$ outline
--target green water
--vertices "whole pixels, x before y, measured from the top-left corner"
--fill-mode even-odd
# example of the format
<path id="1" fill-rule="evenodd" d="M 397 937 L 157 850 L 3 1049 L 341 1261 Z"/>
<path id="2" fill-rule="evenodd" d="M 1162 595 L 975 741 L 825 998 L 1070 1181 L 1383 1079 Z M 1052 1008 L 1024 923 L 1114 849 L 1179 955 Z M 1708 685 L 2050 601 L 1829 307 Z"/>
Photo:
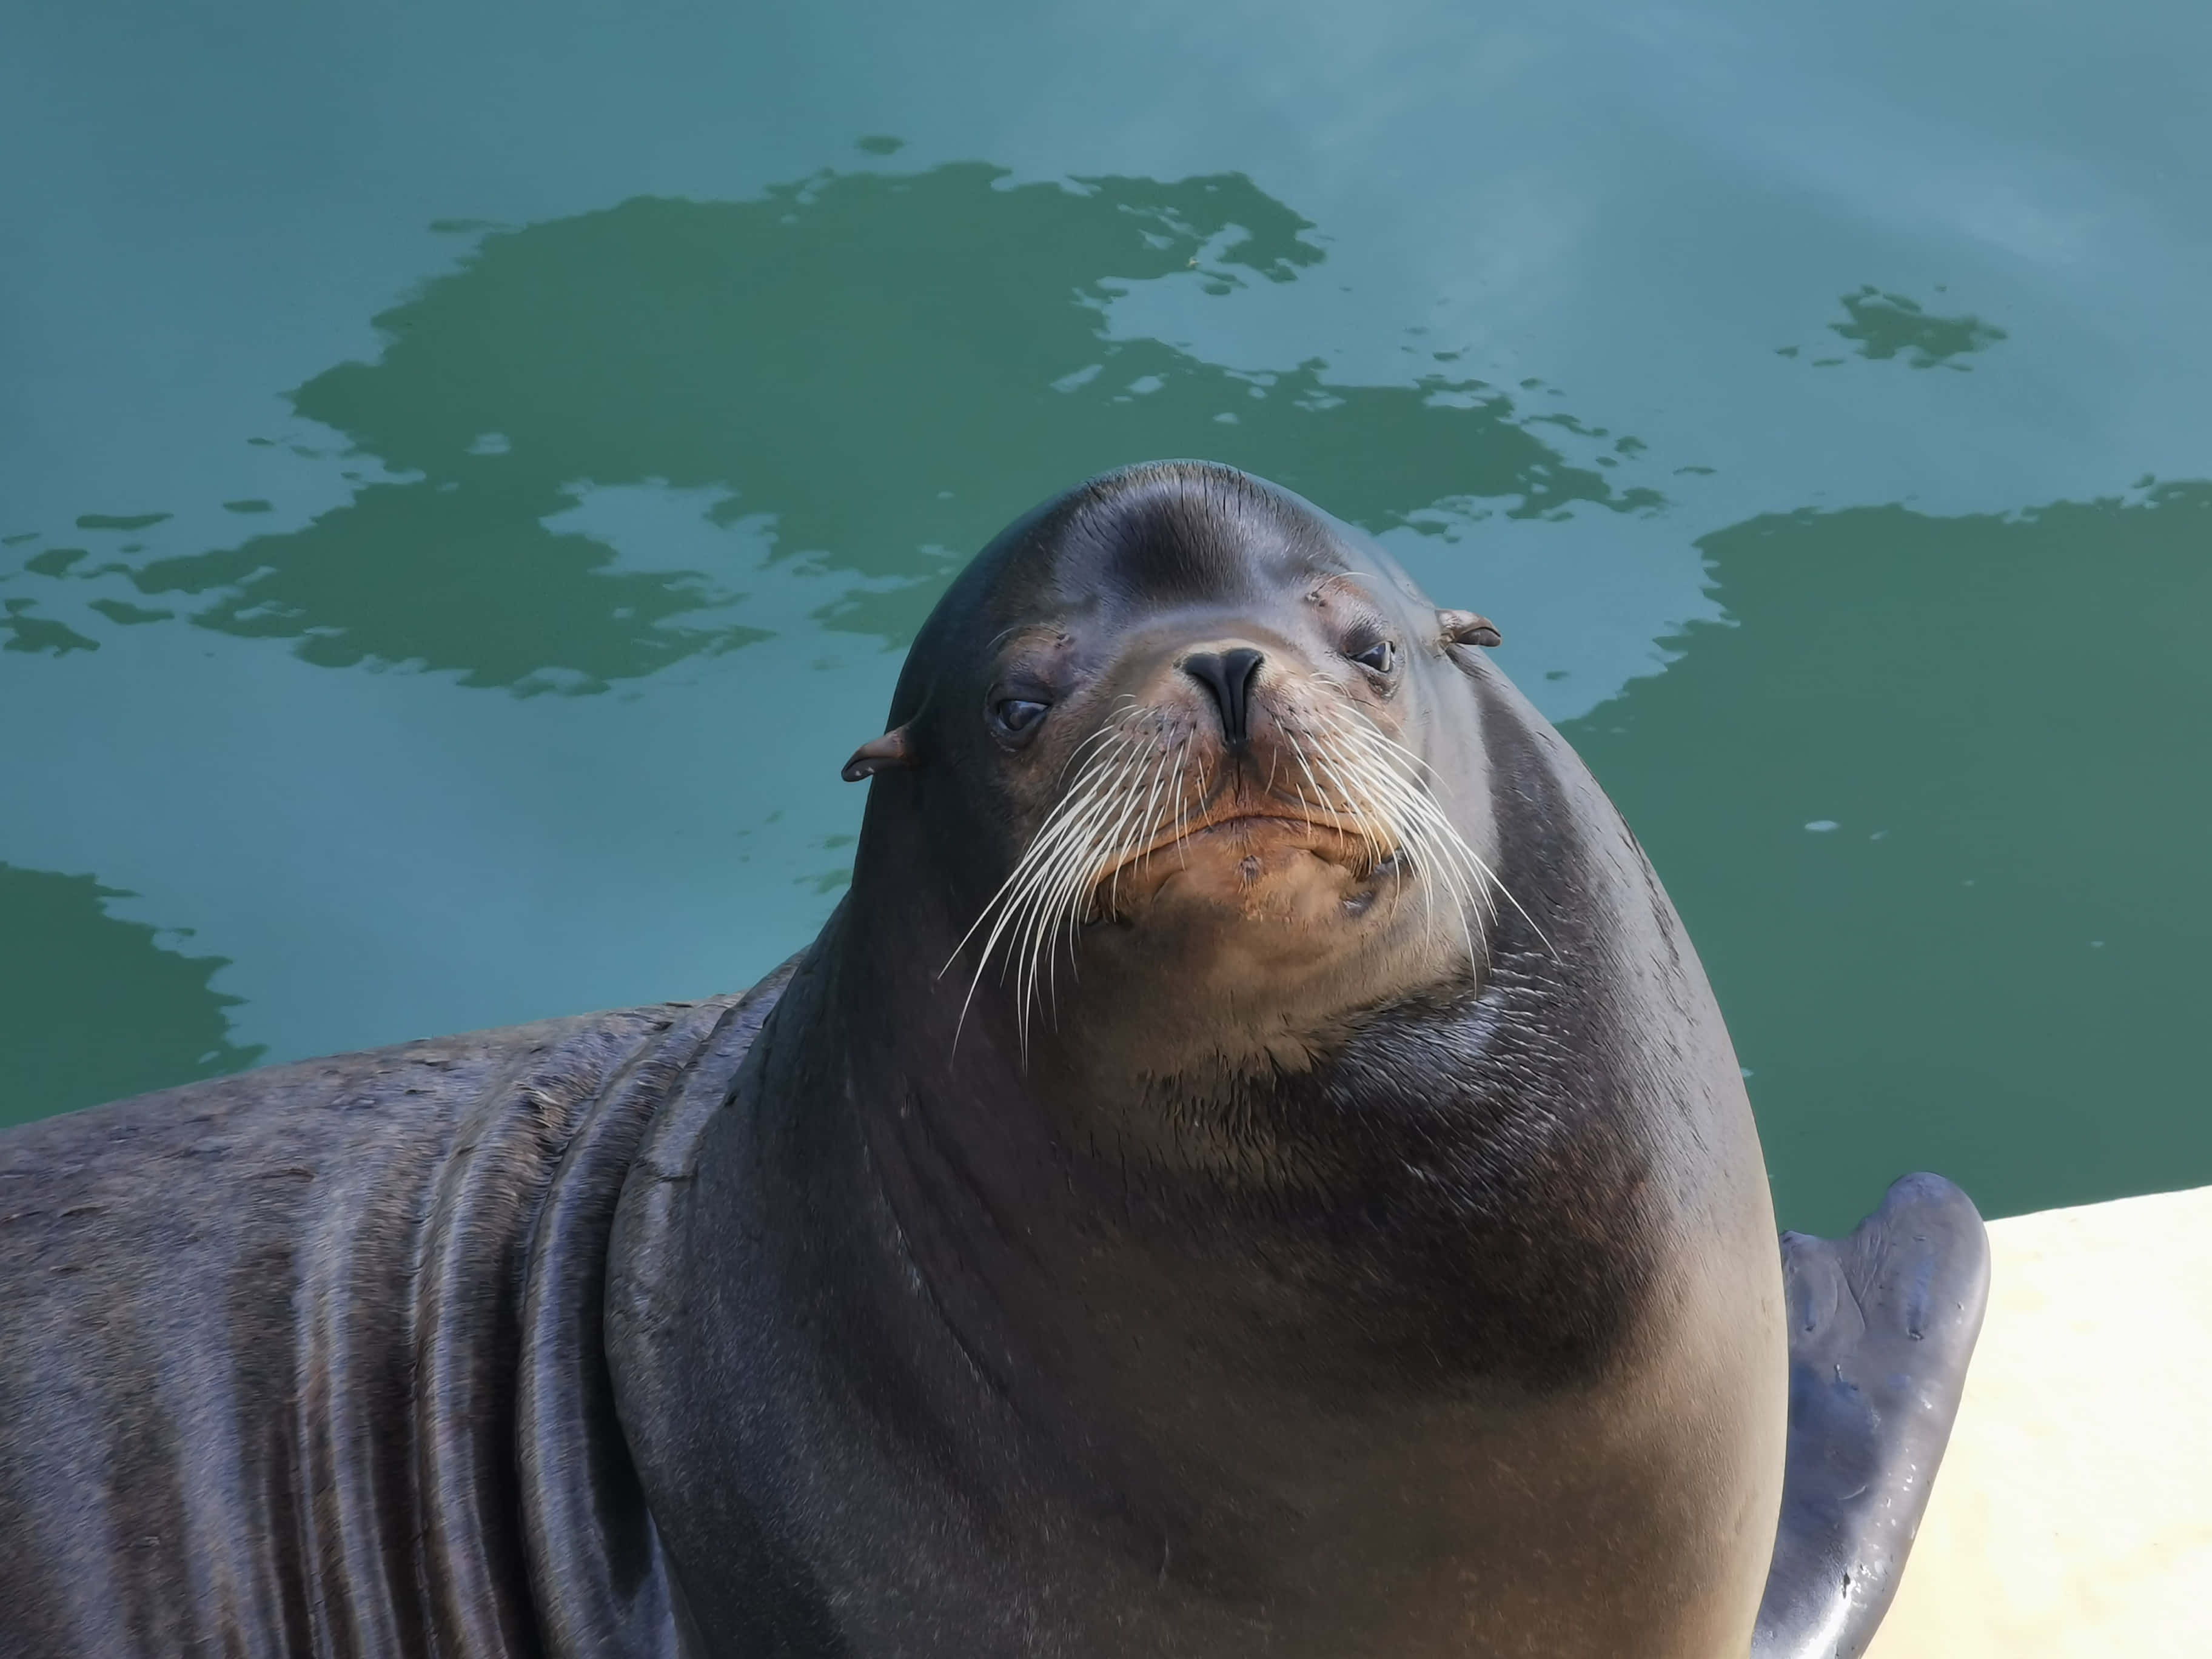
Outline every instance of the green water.
<path id="1" fill-rule="evenodd" d="M 0 1053 L 7 1121 L 276 1059 L 744 984 L 811 936 L 842 887 L 860 800 L 835 769 L 878 725 L 904 643 L 951 571 L 1008 518 L 1076 479 L 1133 459 L 1203 454 L 1272 476 L 1382 537 L 1437 598 L 1500 619 L 1505 665 L 1588 757 L 1650 848 L 1705 955 L 1744 1059 L 1785 1222 L 1838 1227 L 1906 1167 L 1953 1174 L 1993 1213 L 2212 1181 L 2212 1122 L 2195 1050 L 2212 935 L 2202 620 L 2212 603 L 2211 11 L 2173 0 L 2069 8 L 1948 5 L 916 7 L 507 6 L 452 0 L 345 17 L 272 5 L 15 8 L 0 34 Z"/>

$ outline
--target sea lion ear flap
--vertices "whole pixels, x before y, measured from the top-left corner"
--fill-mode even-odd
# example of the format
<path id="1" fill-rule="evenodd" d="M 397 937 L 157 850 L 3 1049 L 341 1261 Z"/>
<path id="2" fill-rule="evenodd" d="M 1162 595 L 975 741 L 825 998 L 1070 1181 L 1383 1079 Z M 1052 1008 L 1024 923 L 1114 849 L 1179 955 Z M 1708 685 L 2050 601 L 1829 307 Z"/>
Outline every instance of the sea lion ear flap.
<path id="1" fill-rule="evenodd" d="M 860 781 L 882 771 L 912 769 L 920 763 L 905 727 L 896 728 L 859 747 L 845 764 L 841 774 L 845 781 Z"/>
<path id="2" fill-rule="evenodd" d="M 1502 635 L 1495 624 L 1484 617 L 1463 611 L 1446 610 L 1437 612 L 1442 646 L 1468 645 L 1495 647 L 1502 642 Z"/>

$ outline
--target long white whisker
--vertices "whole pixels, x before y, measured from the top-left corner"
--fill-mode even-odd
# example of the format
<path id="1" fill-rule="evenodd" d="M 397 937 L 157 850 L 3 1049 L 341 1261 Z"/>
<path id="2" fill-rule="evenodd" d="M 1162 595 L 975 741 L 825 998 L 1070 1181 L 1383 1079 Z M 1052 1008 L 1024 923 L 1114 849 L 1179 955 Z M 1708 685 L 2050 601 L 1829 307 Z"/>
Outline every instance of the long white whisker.
<path id="1" fill-rule="evenodd" d="M 1302 745 L 1298 742 L 1295 732 L 1286 725 L 1282 727 L 1283 734 L 1307 781 L 1312 784 L 1319 804 L 1308 802 L 1304 789 L 1295 785 L 1302 805 L 1310 815 L 1327 809 L 1328 794 L 1315 775 Z"/>
<path id="2" fill-rule="evenodd" d="M 1420 854 L 1420 870 L 1431 880 L 1441 879 L 1448 890 L 1472 956 L 1474 943 L 1467 926 L 1467 910 L 1486 898 L 1479 861 L 1426 791 L 1397 772 L 1389 750 L 1356 741 L 1362 734 L 1356 729 L 1341 726 L 1329 735 L 1343 741 L 1329 744 L 1340 761 L 1355 772 L 1362 786 L 1385 807 Z"/>
<path id="3" fill-rule="evenodd" d="M 1479 884 L 1461 861 L 1457 834 L 1423 794 L 1371 757 L 1339 750 L 1340 758 L 1356 770 L 1362 786 L 1397 823 L 1414 858 L 1417 876 L 1422 882 L 1426 912 L 1432 924 L 1437 920 L 1436 886 L 1443 885 L 1451 914 L 1456 917 L 1471 961 L 1479 960 L 1469 913 L 1479 907 Z"/>
<path id="4" fill-rule="evenodd" d="M 1173 837 L 1182 864 L 1186 870 L 1188 865 L 1188 834 L 1189 799 L 1183 783 L 1189 755 L 1189 739 L 1187 733 L 1177 747 L 1174 777 L 1170 788 L 1176 808 Z"/>
<path id="5" fill-rule="evenodd" d="M 1322 776 L 1317 778 L 1302 744 L 1286 726 L 1285 735 L 1300 765 L 1325 805 L 1333 811 L 1340 810 L 1352 818 L 1369 854 L 1370 865 L 1379 865 L 1389 851 L 1376 828 L 1373 811 L 1360 793 L 1351 787 L 1319 749 L 1316 734 L 1309 732 L 1309 738 L 1316 738 L 1316 760 L 1320 763 Z"/>
<path id="6" fill-rule="evenodd" d="M 1094 836 L 1087 849 L 1089 858 L 1068 862 L 1060 871 L 1038 914 L 1042 934 L 1040 945 L 1047 981 L 1047 1002 L 1056 1011 L 1056 972 L 1059 939 L 1063 928 L 1070 933 L 1071 945 L 1086 900 L 1103 869 L 1102 859 L 1120 842 L 1125 812 L 1104 836 Z M 1032 955 L 1029 993 L 1034 995 L 1037 981 L 1036 957 Z M 1155 755 L 1151 770 L 1156 775 L 1161 762 Z M 1125 764 L 1123 776 L 1134 769 Z"/>
<path id="7" fill-rule="evenodd" d="M 1128 745 L 1123 742 L 1109 742 L 1099 747 L 1073 789 L 1057 804 L 1012 872 L 956 946 L 939 975 L 948 970 L 978 931 L 988 928 L 956 1025 L 955 1047 L 978 987 L 1000 939 L 1012 927 L 1019 932 L 1018 919 L 1025 911 L 1044 870 L 1085 843 L 1086 820 L 1094 819 L 1107 781 Z M 1105 729 L 1111 737 L 1128 739 L 1127 731 L 1110 726 Z"/>
<path id="8" fill-rule="evenodd" d="M 1489 890 L 1504 897 L 1531 927 L 1556 961 L 1559 953 L 1528 911 L 1484 860 L 1470 848 L 1437 808 L 1437 817 L 1462 855 L 1480 874 Z M 1349 733 L 1410 766 L 1433 774 L 1433 769 L 1413 752 L 1364 723 L 1346 723 Z"/>
<path id="9" fill-rule="evenodd" d="M 988 922 L 993 923 L 978 964 L 980 969 L 988 961 L 1000 935 L 1020 910 L 1039 873 L 1058 857 L 1066 846 L 1079 843 L 1097 793 L 1098 780 L 1086 777 L 1047 820 L 1005 884 L 994 896 L 945 966 L 948 969 L 975 932 Z"/>
<path id="10" fill-rule="evenodd" d="M 1103 823 L 1103 813 L 1093 815 L 1089 836 L 1042 877 L 1025 924 L 1029 933 L 1020 985 L 1024 1030 L 1038 988 L 1041 963 L 1050 995 L 1056 999 L 1057 941 L 1060 930 L 1073 916 L 1078 926 L 1084 900 L 1106 867 L 1105 860 L 1124 847 L 1137 793 L 1134 780 L 1140 769 L 1156 769 L 1158 756 L 1139 745 L 1123 755 L 1106 794 L 1119 804 L 1108 804 L 1103 811 L 1114 814 L 1110 823 Z"/>
<path id="11" fill-rule="evenodd" d="M 1041 863 L 1027 895 L 1018 928 L 1018 940 L 1009 954 L 1014 964 L 1024 1048 L 1036 994 L 1041 957 L 1048 972 L 1051 968 L 1049 958 L 1066 889 L 1094 870 L 1102 844 L 1110 844 L 1111 832 L 1103 834 L 1100 819 L 1115 795 L 1126 793 L 1126 781 L 1138 758 L 1133 747 L 1119 754 L 1110 780 L 1102 778 L 1091 810 L 1085 813 L 1079 835 L 1070 837 L 1048 861 Z"/>

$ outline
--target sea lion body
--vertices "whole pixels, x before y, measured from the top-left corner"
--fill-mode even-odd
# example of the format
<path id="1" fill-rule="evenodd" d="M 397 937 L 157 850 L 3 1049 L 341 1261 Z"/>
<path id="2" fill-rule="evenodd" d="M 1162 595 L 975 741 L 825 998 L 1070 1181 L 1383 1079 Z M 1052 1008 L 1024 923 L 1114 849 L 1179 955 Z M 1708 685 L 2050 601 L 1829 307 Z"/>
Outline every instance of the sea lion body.
<path id="1" fill-rule="evenodd" d="M 1108 1655 L 1722 1654 L 1745 1650 L 1771 1550 L 1786 1407 L 1781 1285 L 1768 1191 L 1739 1067 L 1688 941 L 1646 860 L 1573 753 L 1477 653 L 1431 644 L 1435 613 L 1370 547 L 1263 489 L 1191 490 L 1175 473 L 1060 504 L 981 556 L 916 645 L 891 720 L 930 753 L 873 782 L 852 891 L 769 1024 L 729 1111 L 655 1133 L 685 1177 L 623 1219 L 656 1242 L 618 1249 L 609 1340 L 624 1419 L 678 1574 L 689 1584 L 730 1537 L 760 1528 L 758 1565 L 694 1593 L 702 1618 L 778 1652 L 788 1630 L 836 1631 L 853 1650 Z M 1449 775 L 1502 887 L 1481 981 L 1374 1012 L 1316 1055 L 1260 1030 L 1264 1100 L 1239 1068 L 1207 1099 L 1147 1085 L 1132 1048 L 1178 1073 L 1226 1017 L 1182 964 L 1232 977 L 1257 972 L 1178 937 L 1211 923 L 1210 903 L 1152 928 L 1093 925 L 1024 1043 L 1016 999 L 969 997 L 973 957 L 942 972 L 1027 832 L 1018 787 L 990 787 L 991 750 L 964 715 L 1036 670 L 995 661 L 1008 627 L 1042 628 L 1065 665 L 1039 695 L 1104 680 L 1098 701 L 1151 701 L 1155 659 L 1231 637 L 1310 661 L 1334 622 L 1306 594 L 1348 574 L 1407 649 L 1392 701 L 1431 764 Z M 706 1456 L 683 1428 L 699 1377 L 748 1409 Z M 1277 1000 L 1328 1004 L 1327 959 L 1289 967 Z M 1388 985 L 1391 952 L 1358 945 L 1358 975 Z M 725 1317 L 678 1317 L 714 1294 Z M 1297 892 L 1283 934 L 1310 926 Z"/>
<path id="2" fill-rule="evenodd" d="M 1825 1387 L 1787 1455 L 1807 1548 L 1776 1552 L 1790 1398 L 1781 1259 L 1741 1074 L 1692 950 L 1648 861 L 1573 753 L 1468 642 L 1496 639 L 1482 619 L 1437 611 L 1374 544 L 1293 497 L 1224 469 L 1171 463 L 1101 478 L 1013 526 L 956 581 L 911 652 L 887 732 L 848 768 L 873 779 L 850 892 L 812 947 L 745 999 L 595 1017 L 234 1078 L 30 1128 L 0 1144 L 1 1528 L 38 1545 L 0 1566 L 0 1628 L 14 1651 L 865 1656 L 1742 1655 L 1853 1651 L 1887 1597 L 1838 1604 L 1826 1577 L 1902 1560 L 1894 1480 L 1925 1480 L 1979 1312 L 1964 1255 L 1915 1278 L 1908 1322 L 1866 1320 L 1893 1392 L 1924 1329 L 1947 1332 L 1906 1461 L 1848 1381 L 1881 1234 L 1791 1257 Z M 1844 1439 L 1880 1480 L 1799 1482 Z"/>
<path id="3" fill-rule="evenodd" d="M 428 1656 L 645 1651 L 586 1639 L 607 1624 L 606 1571 L 580 1571 L 579 1547 L 605 1561 L 651 1542 L 641 1510 L 603 1502 L 623 1463 L 598 1346 L 597 1294 L 615 1200 L 650 1116 L 691 1088 L 725 1090 L 781 980 L 751 996 L 561 1020 L 277 1067 L 141 1097 L 26 1127 L 0 1139 L 0 1650 L 13 1655 Z M 641 1609 L 665 1630 L 666 1600 Z"/>

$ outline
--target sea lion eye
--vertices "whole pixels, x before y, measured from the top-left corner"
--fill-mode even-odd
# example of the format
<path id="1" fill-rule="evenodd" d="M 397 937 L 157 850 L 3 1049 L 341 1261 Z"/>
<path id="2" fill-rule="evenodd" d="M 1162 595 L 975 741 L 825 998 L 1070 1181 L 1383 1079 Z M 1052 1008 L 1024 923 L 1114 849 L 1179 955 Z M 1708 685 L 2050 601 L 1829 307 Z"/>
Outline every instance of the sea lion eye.
<path id="1" fill-rule="evenodd" d="M 1388 674 L 1395 667 L 1396 652 L 1395 643 L 1386 640 L 1379 641 L 1352 655 L 1352 660 L 1380 674 Z"/>
<path id="2" fill-rule="evenodd" d="M 1019 698 L 1006 698 L 997 702 L 992 711 L 994 719 L 1002 730 L 1011 734 L 1023 733 L 1035 726 L 1047 711 L 1048 705 L 1041 702 Z"/>

